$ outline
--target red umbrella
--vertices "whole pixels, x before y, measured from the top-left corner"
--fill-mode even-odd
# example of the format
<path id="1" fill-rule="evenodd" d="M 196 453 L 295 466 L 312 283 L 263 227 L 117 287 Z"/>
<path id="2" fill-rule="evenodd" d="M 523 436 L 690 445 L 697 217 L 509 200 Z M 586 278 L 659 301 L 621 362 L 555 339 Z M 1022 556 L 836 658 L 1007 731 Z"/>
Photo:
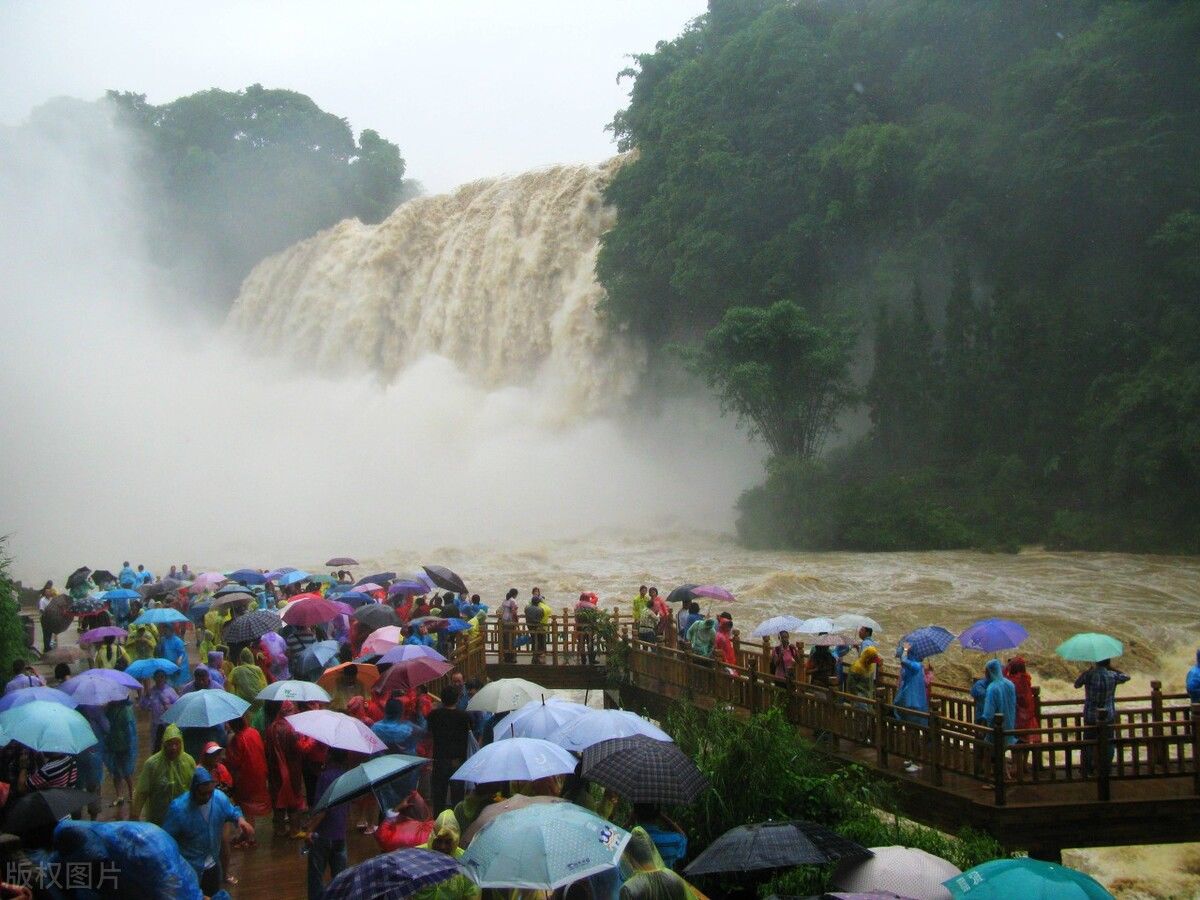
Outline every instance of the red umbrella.
<path id="1" fill-rule="evenodd" d="M 320 597 L 316 597 L 292 602 L 282 614 L 282 618 L 287 624 L 297 627 L 316 625 L 331 621 L 338 616 L 344 614 L 336 605 Z"/>
<path id="2" fill-rule="evenodd" d="M 410 689 L 437 679 L 453 669 L 453 665 L 447 662 L 430 658 L 418 658 L 394 664 L 390 667 L 374 688 L 375 692 L 386 695 L 395 692 L 407 693 Z"/>

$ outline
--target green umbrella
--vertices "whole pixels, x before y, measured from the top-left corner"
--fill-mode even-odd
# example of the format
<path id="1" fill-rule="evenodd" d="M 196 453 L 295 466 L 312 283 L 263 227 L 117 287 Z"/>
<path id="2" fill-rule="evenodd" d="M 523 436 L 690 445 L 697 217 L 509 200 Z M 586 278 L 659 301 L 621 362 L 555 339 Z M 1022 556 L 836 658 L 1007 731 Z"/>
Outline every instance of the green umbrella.
<path id="1" fill-rule="evenodd" d="M 0 713 L 0 728 L 4 739 L 14 741 L 36 751 L 54 753 L 77 754 L 98 742 L 90 724 L 80 713 L 59 704 L 42 700 L 29 703 Z"/>
<path id="2" fill-rule="evenodd" d="M 312 810 L 314 814 L 327 808 L 371 793 L 375 787 L 385 784 L 425 764 L 428 760 L 423 757 L 411 756 L 399 754 L 391 754 L 370 759 L 350 770 L 334 780 Z"/>
<path id="3" fill-rule="evenodd" d="M 1096 662 L 1121 656 L 1124 650 L 1122 642 L 1108 635 L 1100 633 L 1081 633 L 1073 636 L 1065 641 L 1056 648 L 1056 653 L 1067 660 Z"/>
<path id="4" fill-rule="evenodd" d="M 527 806 L 499 815 L 475 835 L 460 862 L 480 887 L 552 890 L 616 867 L 630 837 L 629 833 L 585 809 L 566 803 Z"/>
<path id="5" fill-rule="evenodd" d="M 1028 858 L 992 860 L 942 882 L 954 898 L 969 898 L 973 900 L 1005 900 L 1012 897 L 1027 900 L 1113 900 L 1113 896 L 1095 880 L 1081 872 L 1059 865 Z"/>

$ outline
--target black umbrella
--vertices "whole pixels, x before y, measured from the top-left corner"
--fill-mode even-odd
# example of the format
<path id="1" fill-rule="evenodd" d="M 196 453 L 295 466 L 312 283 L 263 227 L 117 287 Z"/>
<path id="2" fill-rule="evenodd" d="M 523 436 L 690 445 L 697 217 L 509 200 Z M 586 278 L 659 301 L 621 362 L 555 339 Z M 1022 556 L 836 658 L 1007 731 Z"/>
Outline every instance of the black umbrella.
<path id="1" fill-rule="evenodd" d="M 168 593 L 176 591 L 180 588 L 185 586 L 185 582 L 168 576 L 161 579 L 160 583 Z"/>
<path id="2" fill-rule="evenodd" d="M 689 602 L 695 599 L 694 589 L 700 586 L 696 584 L 689 583 L 676 587 L 666 598 L 668 603 L 683 602 Z"/>
<path id="3" fill-rule="evenodd" d="M 388 583 L 397 578 L 397 573 L 393 572 L 383 572 L 374 574 L 361 578 L 355 582 L 355 586 L 371 583 L 379 584 L 382 587 L 386 587 Z"/>
<path id="4" fill-rule="evenodd" d="M 331 567 L 338 566 L 356 566 L 360 564 L 355 559 L 348 557 L 334 557 L 326 561 L 325 566 Z"/>
<path id="5" fill-rule="evenodd" d="M 76 588 L 87 582 L 91 569 L 85 566 L 77 569 L 66 579 L 66 588 L 69 590 Z"/>
<path id="6" fill-rule="evenodd" d="M 461 577 L 449 569 L 441 566 L 422 566 L 423 569 L 436 586 L 461 594 L 466 594 L 468 590 Z"/>
<path id="7" fill-rule="evenodd" d="M 214 593 L 214 597 L 221 597 L 226 595 L 235 593 L 242 594 L 249 596 L 253 596 L 251 591 L 245 586 L 239 583 L 232 583 L 222 587 Z"/>
<path id="8" fill-rule="evenodd" d="M 283 625 L 281 618 L 274 612 L 263 610 L 256 610 L 235 618 L 225 625 L 223 632 L 223 639 L 226 644 L 240 644 L 253 642 L 268 633 L 279 630 Z"/>
<path id="9" fill-rule="evenodd" d="M 117 580 L 116 576 L 108 570 L 97 570 L 92 573 L 92 579 L 95 584 L 98 585 L 105 583 L 115 583 Z"/>
<path id="10" fill-rule="evenodd" d="M 708 786 L 708 781 L 692 760 L 673 743 L 653 739 L 642 734 L 602 741 L 584 749 L 581 775 L 611 789 L 631 803 L 689 804 Z"/>
<path id="11" fill-rule="evenodd" d="M 73 620 L 74 612 L 71 606 L 71 599 L 69 595 L 63 594 L 56 597 L 50 601 L 42 615 L 42 621 L 48 625 L 50 631 L 55 634 L 59 634 L 67 629 Z"/>
<path id="12" fill-rule="evenodd" d="M 209 606 L 216 608 L 248 602 L 258 602 L 255 596 L 239 586 L 239 590 L 219 592 Z"/>
<path id="13" fill-rule="evenodd" d="M 370 632 L 382 627 L 401 624 L 393 608 L 379 604 L 363 605 L 354 611 L 353 618 L 362 623 Z"/>
<path id="14" fill-rule="evenodd" d="M 731 829 L 711 843 L 683 872 L 691 876 L 725 872 L 733 872 L 790 867 L 807 864 L 822 864 L 843 858 L 873 856 L 872 851 L 815 823 L 796 820 L 745 825 Z"/>
<path id="15" fill-rule="evenodd" d="M 147 584 L 143 584 L 137 588 L 138 592 L 146 599 L 161 596 L 165 596 L 168 592 L 167 586 L 161 580 Z"/>
<path id="16" fill-rule="evenodd" d="M 94 793 L 71 789 L 54 788 L 29 793 L 14 802 L 9 808 L 1 827 L 3 831 L 15 834 L 24 834 L 55 823 L 67 816 L 75 813 L 100 798 Z"/>

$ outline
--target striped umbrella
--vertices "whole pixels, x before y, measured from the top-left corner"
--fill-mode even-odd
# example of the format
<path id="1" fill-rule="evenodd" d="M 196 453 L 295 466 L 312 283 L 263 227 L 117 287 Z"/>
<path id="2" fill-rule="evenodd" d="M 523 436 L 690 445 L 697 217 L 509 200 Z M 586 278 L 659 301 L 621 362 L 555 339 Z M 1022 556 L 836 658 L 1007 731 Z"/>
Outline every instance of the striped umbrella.
<path id="1" fill-rule="evenodd" d="M 908 658 L 915 661 L 921 661 L 930 656 L 944 652 L 955 639 L 955 635 L 944 627 L 938 626 L 928 626 L 914 630 L 902 637 L 897 647 L 897 656 L 901 651 L 905 642 L 911 645 L 908 654 Z"/>
<path id="2" fill-rule="evenodd" d="M 694 763 L 676 744 L 657 740 L 641 734 L 598 742 L 583 750 L 581 775 L 614 791 L 630 803 L 689 804 L 695 801 L 708 785 L 707 779 Z"/>

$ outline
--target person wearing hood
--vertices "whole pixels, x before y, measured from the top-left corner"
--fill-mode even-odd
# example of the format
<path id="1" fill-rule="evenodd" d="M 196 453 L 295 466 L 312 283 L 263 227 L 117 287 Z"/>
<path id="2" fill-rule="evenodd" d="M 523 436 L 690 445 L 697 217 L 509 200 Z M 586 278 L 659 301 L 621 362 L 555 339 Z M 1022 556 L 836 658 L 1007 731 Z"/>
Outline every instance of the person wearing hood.
<path id="1" fill-rule="evenodd" d="M 1011 730 L 1017 727 L 1017 696 L 1014 684 L 1004 677 L 1002 665 L 998 659 L 988 660 L 985 669 L 987 681 L 981 715 L 984 724 L 990 728 L 995 714 L 1000 714 L 1005 732 L 1003 740 L 1006 747 L 1017 743 L 1017 737 Z M 986 738 L 988 743 L 992 743 L 992 733 L 989 729 Z"/>
<path id="2" fill-rule="evenodd" d="M 193 772 L 196 768 L 195 759 L 183 751 L 183 735 L 175 724 L 167 724 L 162 739 L 162 749 L 148 758 L 143 764 L 134 786 L 133 799 L 133 817 L 139 819 L 144 809 L 146 821 L 161 825 L 166 817 L 168 808 L 173 800 L 189 789 Z"/>
<path id="3" fill-rule="evenodd" d="M 631 829 L 630 838 L 618 864 L 623 882 L 618 896 L 623 900 L 689 900 L 701 896 L 684 878 L 667 867 L 649 833 L 639 825 Z"/>
<path id="4" fill-rule="evenodd" d="M 226 751 L 226 761 L 233 781 L 232 798 L 251 818 L 271 814 L 271 804 L 267 786 L 268 780 L 265 748 L 261 734 L 248 723 L 248 714 L 229 723 L 231 735 Z"/>
<path id="5" fill-rule="evenodd" d="M 156 650 L 156 656 L 169 661 L 179 666 L 178 672 L 172 677 L 172 684 L 176 687 L 181 687 L 186 681 L 190 670 L 186 644 L 175 632 L 171 625 L 166 624 L 162 626 L 163 630 L 162 637 Z"/>
<path id="6" fill-rule="evenodd" d="M 715 622 L 710 618 L 695 621 L 689 628 L 686 637 L 695 655 L 710 658 L 712 657 L 715 638 Z"/>
<path id="7" fill-rule="evenodd" d="M 285 834 L 290 826 L 299 828 L 298 814 L 306 808 L 306 797 L 302 768 L 303 764 L 300 737 L 286 719 L 298 711 L 293 701 L 284 701 L 278 712 L 266 730 L 265 746 L 268 781 L 274 813 L 274 825 L 276 834 Z"/>
<path id="8" fill-rule="evenodd" d="M 183 858 L 175 841 L 157 825 L 140 822 L 85 822 L 67 818 L 56 824 L 53 834 L 53 851 L 48 858 L 49 865 L 72 874 L 72 878 L 102 889 L 97 892 L 82 890 L 68 896 L 106 897 L 137 897 L 143 900 L 202 900 L 203 896 L 193 869 Z M 63 896 L 53 887 L 45 896 Z"/>
<path id="9" fill-rule="evenodd" d="M 928 712 L 928 701 L 924 683 L 924 670 L 922 662 L 908 658 L 911 646 L 907 641 L 902 645 L 899 656 L 901 666 L 900 683 L 893 701 L 893 713 L 897 719 L 919 725 L 926 725 L 927 716 L 918 714 Z M 904 759 L 905 771 L 911 774 L 918 772 L 920 768 L 913 759 Z"/>
<path id="10" fill-rule="evenodd" d="M 1186 677 L 1186 689 L 1192 704 L 1200 703 L 1200 650 L 1197 650 L 1196 657 L 1196 665 L 1190 668 Z"/>
<path id="11" fill-rule="evenodd" d="M 447 809 L 438 816 L 428 840 L 416 848 L 441 853 L 456 860 L 462 857 L 466 851 L 459 845 L 460 837 L 460 825 L 453 811 Z M 481 896 L 481 891 L 465 873 L 459 873 L 447 880 L 423 889 L 413 895 L 414 900 L 467 900 Z"/>
<path id="12" fill-rule="evenodd" d="M 260 667 L 256 664 L 253 651 L 248 647 L 244 647 L 241 651 L 238 658 L 238 665 L 234 667 L 229 677 L 227 690 L 249 703 L 255 703 L 257 695 L 268 686 L 267 678 Z"/>
<path id="13" fill-rule="evenodd" d="M 218 689 L 225 689 L 224 658 L 224 652 L 214 649 L 207 652 L 206 662 L 197 668 L 202 668 L 208 671 L 211 687 Z"/>
<path id="14" fill-rule="evenodd" d="M 129 658 L 123 647 L 116 643 L 114 636 L 107 636 L 96 650 L 94 661 L 94 668 L 111 669 L 123 668 L 129 664 Z"/>
<path id="15" fill-rule="evenodd" d="M 1003 674 L 1013 683 L 1016 693 L 1016 728 L 1020 730 L 1035 729 L 1040 727 L 1037 711 L 1037 704 L 1030 676 L 1027 671 L 1025 658 L 1018 656 L 1010 658 Z M 1023 778 L 1028 751 L 1023 748 L 1014 748 L 1013 752 L 1015 768 L 1019 781 Z M 1041 735 L 1036 733 L 1018 736 L 1018 746 L 1041 742 Z"/>
<path id="16" fill-rule="evenodd" d="M 236 883 L 236 879 L 223 873 L 220 861 L 222 840 L 225 822 L 236 824 L 243 838 L 253 838 L 254 828 L 243 816 L 241 812 L 216 785 L 210 773 L 202 767 L 193 769 L 188 791 L 170 802 L 162 827 L 176 842 L 182 855 L 196 873 L 202 890 L 210 896 L 220 890 L 224 882 Z"/>
<path id="17" fill-rule="evenodd" d="M 271 682 L 291 679 L 285 639 L 278 634 L 272 632 L 261 636 L 260 641 L 262 660 L 258 663 Z"/>
<path id="18" fill-rule="evenodd" d="M 151 626 L 143 625 L 133 627 L 125 646 L 125 650 L 131 661 L 153 658 L 155 650 L 155 638 L 150 630 Z"/>
<path id="19" fill-rule="evenodd" d="M 102 740 L 104 765 L 113 780 L 115 792 L 118 796 L 117 805 L 121 804 L 121 788 L 123 784 L 131 807 L 133 799 L 133 775 L 136 763 L 138 748 L 137 726 L 130 699 L 109 702 L 104 709 L 107 727 Z"/>

